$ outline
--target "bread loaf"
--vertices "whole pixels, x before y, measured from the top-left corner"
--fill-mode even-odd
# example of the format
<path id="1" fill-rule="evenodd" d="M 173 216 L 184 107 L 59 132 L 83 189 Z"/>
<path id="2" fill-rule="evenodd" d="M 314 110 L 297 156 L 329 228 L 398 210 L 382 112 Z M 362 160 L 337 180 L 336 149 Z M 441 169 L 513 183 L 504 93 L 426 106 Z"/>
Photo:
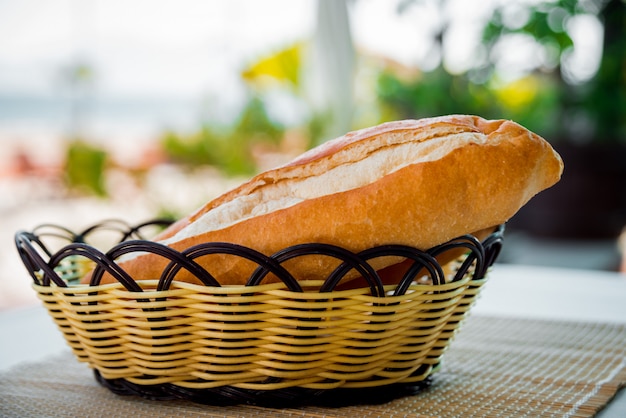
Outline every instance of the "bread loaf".
<path id="1" fill-rule="evenodd" d="M 156 240 L 180 251 L 197 244 L 208 242 L 230 242 L 250 247 L 268 255 L 295 244 L 312 242 L 338 245 L 355 252 L 383 244 L 403 244 L 426 249 L 464 234 L 487 230 L 508 220 L 534 195 L 556 183 L 562 174 L 563 165 L 560 157 L 545 140 L 516 123 L 504 120 L 486 120 L 475 116 L 456 115 L 428 119 L 396 121 L 349 133 L 309 151 L 284 166 L 261 173 L 239 187 L 219 197 L 164 231 Z M 212 255 L 195 259 L 223 284 L 244 284 L 255 266 L 242 259 L 221 255 Z M 135 280 L 158 278 L 169 261 L 153 254 L 135 254 L 119 263 Z M 337 265 L 337 261 L 324 256 L 308 256 L 291 262 L 287 269 L 299 280 L 324 277 Z M 378 259 L 374 267 L 381 270 L 400 261 L 396 259 Z M 197 282 L 196 278 L 182 269 L 175 280 Z M 111 281 L 111 277 L 105 274 L 102 282 Z"/>

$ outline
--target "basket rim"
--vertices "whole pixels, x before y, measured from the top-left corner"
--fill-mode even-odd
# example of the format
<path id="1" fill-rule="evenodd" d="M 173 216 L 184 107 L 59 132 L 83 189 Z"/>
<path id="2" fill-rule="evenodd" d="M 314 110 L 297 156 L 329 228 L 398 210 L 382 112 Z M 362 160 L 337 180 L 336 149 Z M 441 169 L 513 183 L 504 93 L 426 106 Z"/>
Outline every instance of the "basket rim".
<path id="1" fill-rule="evenodd" d="M 195 261 L 196 254 L 221 253 L 257 261 L 258 265 L 244 286 L 250 289 L 271 284 L 262 282 L 267 275 L 273 274 L 291 291 L 302 293 L 311 293 L 306 290 L 308 280 L 297 280 L 281 263 L 296 258 L 315 254 L 335 258 L 339 266 L 317 287 L 320 294 L 334 291 L 348 272 L 356 270 L 368 285 L 372 295 L 383 297 L 389 292 L 376 270 L 370 265 L 370 260 L 380 257 L 395 257 L 413 262 L 404 277 L 396 284 L 394 295 L 406 293 L 418 274 L 427 275 L 432 285 L 443 286 L 449 283 L 443 268 L 435 257 L 447 251 L 465 249 L 465 259 L 450 281 L 460 280 L 468 269 L 475 268 L 473 278 L 482 279 L 498 256 L 502 243 L 504 224 L 500 225 L 482 242 L 469 233 L 426 250 L 408 246 L 391 244 L 381 245 L 356 253 L 335 245 L 316 243 L 297 244 L 267 256 L 253 249 L 236 244 L 217 242 L 202 243 L 180 253 L 162 244 L 140 238 L 124 241 L 127 237 L 134 238 L 131 231 L 153 224 L 147 221 L 138 227 L 129 227 L 121 242 L 105 253 L 85 242 L 87 235 L 103 228 L 96 225 L 80 233 L 73 233 L 65 228 L 59 227 L 65 237 L 71 242 L 55 252 L 49 250 L 43 240 L 45 234 L 37 235 L 37 228 L 31 232 L 18 231 L 15 235 L 15 242 L 20 256 L 34 283 L 46 286 L 77 288 L 64 273 L 69 269 L 71 275 L 81 276 L 75 270 L 82 268 L 76 260 L 82 260 L 92 264 L 92 276 L 89 286 L 95 289 L 103 285 L 100 280 L 105 271 L 112 274 L 123 287 L 132 292 L 144 292 L 144 287 L 117 264 L 117 256 L 132 252 L 155 252 L 171 260 L 159 279 L 155 289 L 159 291 L 168 290 L 176 281 L 176 274 L 181 268 L 193 272 L 200 271 L 196 276 L 202 283 L 201 287 L 208 287 L 219 293 L 237 292 L 237 285 L 222 285 L 210 272 Z"/>

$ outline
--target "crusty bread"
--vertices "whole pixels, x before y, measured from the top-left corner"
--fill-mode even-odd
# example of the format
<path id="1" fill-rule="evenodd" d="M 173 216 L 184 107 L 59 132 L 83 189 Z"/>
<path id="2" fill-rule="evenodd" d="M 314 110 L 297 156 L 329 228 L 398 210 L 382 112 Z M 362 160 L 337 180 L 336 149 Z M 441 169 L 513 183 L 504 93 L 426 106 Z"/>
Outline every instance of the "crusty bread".
<path id="1" fill-rule="evenodd" d="M 227 242 L 239 244 L 270 254 L 294 244 L 312 242 L 335 244 L 356 252 L 382 244 L 404 244 L 426 249 L 463 234 L 484 230 L 507 221 L 535 194 L 559 181 L 563 166 L 561 159 L 545 140 L 514 122 L 502 120 L 489 121 L 475 116 L 456 115 L 429 119 L 397 121 L 353 132 L 310 150 L 286 165 L 260 174 L 241 186 L 208 203 L 193 214 L 173 225 L 155 239 L 179 251 L 204 242 Z M 244 284 L 254 267 L 250 262 L 229 256 L 211 255 L 196 260 L 215 276 L 221 284 Z M 289 263 L 288 268 L 298 280 L 325 277 L 336 265 L 336 261 L 322 256 L 308 256 Z M 144 254 L 119 262 L 136 280 L 158 278 L 167 261 L 155 255 Z M 376 260 L 375 269 L 381 269 L 402 261 L 397 259 Z M 182 269 L 175 279 L 194 282 L 198 280 Z M 111 279 L 105 275 L 104 282 Z"/>

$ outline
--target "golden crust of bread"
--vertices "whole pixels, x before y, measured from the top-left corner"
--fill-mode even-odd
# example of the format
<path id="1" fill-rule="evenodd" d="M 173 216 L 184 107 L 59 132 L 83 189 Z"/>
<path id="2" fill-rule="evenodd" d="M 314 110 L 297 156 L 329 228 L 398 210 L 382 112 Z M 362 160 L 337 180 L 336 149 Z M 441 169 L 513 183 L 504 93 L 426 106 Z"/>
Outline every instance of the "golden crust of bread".
<path id="1" fill-rule="evenodd" d="M 561 158 L 544 139 L 511 121 L 499 120 L 488 121 L 476 116 L 456 115 L 436 118 L 392 122 L 350 133 L 311 150 L 286 165 L 260 174 L 241 186 L 208 203 L 193 214 L 174 224 L 156 239 L 179 251 L 206 242 L 230 242 L 250 247 L 268 255 L 295 244 L 311 242 L 334 244 L 356 252 L 381 244 L 403 244 L 426 249 L 461 235 L 481 230 L 506 222 L 533 196 L 559 181 L 563 166 Z M 211 255 L 196 260 L 215 276 L 221 284 L 244 284 L 254 266 L 249 262 L 229 256 Z M 148 253 L 119 263 L 135 280 L 158 278 L 168 261 Z M 291 263 L 288 268 L 297 279 L 324 278 L 338 263 L 326 257 L 308 256 Z M 396 259 L 379 259 L 373 268 L 381 269 L 401 261 Z M 196 278 L 182 270 L 175 279 L 194 282 Z M 103 282 L 112 279 L 105 274 Z"/>

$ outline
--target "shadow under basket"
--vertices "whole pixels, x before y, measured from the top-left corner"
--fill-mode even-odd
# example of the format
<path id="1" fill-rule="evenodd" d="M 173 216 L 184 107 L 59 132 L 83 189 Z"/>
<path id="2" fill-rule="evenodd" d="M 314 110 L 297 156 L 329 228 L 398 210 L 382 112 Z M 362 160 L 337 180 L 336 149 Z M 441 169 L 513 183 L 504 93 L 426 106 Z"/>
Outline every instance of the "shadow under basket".
<path id="1" fill-rule="evenodd" d="M 118 221 L 106 221 L 79 233 L 50 225 L 15 234 L 17 249 L 34 282 L 34 288 L 77 358 L 93 368 L 97 380 L 116 394 L 137 395 L 151 399 L 182 399 L 213 405 L 248 404 L 281 407 L 311 404 L 336 406 L 383 402 L 420 391 L 429 384 L 430 377 L 438 368 L 444 353 L 486 281 L 486 274 L 501 250 L 503 225 L 481 242 L 469 234 L 425 251 L 401 245 L 387 245 L 356 253 L 335 246 L 313 243 L 290 247 L 269 256 L 239 245 L 207 242 L 180 253 L 142 237 L 141 230 L 166 221 L 154 221 L 133 227 Z M 250 260 L 259 265 L 243 286 L 221 286 L 211 272 L 194 261 L 197 257 L 218 252 Z M 115 261 L 122 253 L 154 252 L 172 261 L 155 280 L 134 281 Z M 328 277 L 300 282 L 284 267 L 312 254 L 336 259 L 337 267 Z M 402 258 L 406 267 L 390 285 L 370 264 L 374 258 L 391 256 Z M 98 232 L 113 230 L 120 233 L 111 249 L 104 253 L 87 243 Z M 184 268 L 196 275 L 203 284 L 193 284 L 175 280 L 175 273 Z M 362 287 L 346 286 L 346 274 L 356 272 L 364 279 Z M 99 279 L 105 271 L 118 279 L 114 284 L 99 284 Z M 91 284 L 80 284 L 81 277 L 93 270 Z M 438 263 L 447 255 L 455 254 L 455 261 L 442 265 Z M 49 242 L 61 239 L 62 244 L 53 253 Z M 270 274 L 281 280 L 268 284 L 263 280 Z"/>

